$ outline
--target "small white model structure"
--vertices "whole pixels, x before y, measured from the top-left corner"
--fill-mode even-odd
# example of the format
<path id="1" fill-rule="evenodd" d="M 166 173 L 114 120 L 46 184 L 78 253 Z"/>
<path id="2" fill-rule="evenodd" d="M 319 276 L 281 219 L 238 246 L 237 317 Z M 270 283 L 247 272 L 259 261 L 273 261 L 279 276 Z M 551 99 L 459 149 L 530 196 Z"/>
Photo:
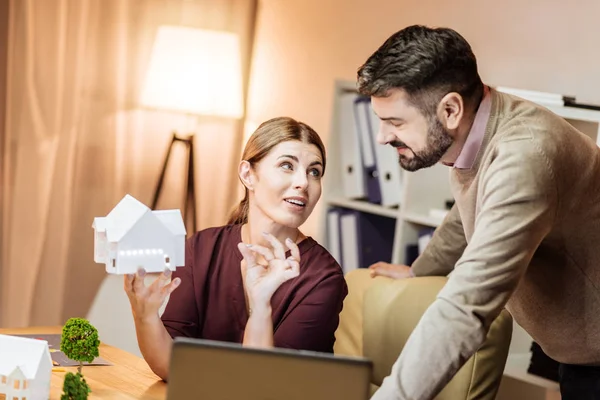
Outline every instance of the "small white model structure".
<path id="1" fill-rule="evenodd" d="M 113 274 L 131 274 L 136 272 L 138 268 L 143 268 L 148 272 L 162 272 L 166 267 L 174 271 L 176 267 L 184 265 L 186 231 L 180 210 L 165 210 L 153 211 L 130 195 L 126 195 L 106 217 L 99 217 L 95 218 L 92 226 L 95 231 L 95 247 L 94 262 L 106 264 L 106 272 Z"/>
<path id="2" fill-rule="evenodd" d="M 50 386 L 52 367 L 52 362 L 47 341 L 0 334 L 0 399 L 15 400 L 48 400 L 50 393 Z"/>

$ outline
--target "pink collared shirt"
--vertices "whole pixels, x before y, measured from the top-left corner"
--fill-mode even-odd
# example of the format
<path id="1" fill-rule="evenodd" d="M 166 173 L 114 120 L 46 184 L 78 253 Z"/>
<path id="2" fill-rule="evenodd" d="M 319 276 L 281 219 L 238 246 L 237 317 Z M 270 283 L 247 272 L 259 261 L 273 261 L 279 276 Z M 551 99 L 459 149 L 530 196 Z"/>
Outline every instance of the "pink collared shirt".
<path id="1" fill-rule="evenodd" d="M 484 95 L 476 114 L 473 124 L 461 151 L 455 162 L 452 166 L 459 169 L 471 169 L 474 163 L 484 138 L 486 128 L 491 112 L 491 97 L 489 88 L 484 85 Z"/>

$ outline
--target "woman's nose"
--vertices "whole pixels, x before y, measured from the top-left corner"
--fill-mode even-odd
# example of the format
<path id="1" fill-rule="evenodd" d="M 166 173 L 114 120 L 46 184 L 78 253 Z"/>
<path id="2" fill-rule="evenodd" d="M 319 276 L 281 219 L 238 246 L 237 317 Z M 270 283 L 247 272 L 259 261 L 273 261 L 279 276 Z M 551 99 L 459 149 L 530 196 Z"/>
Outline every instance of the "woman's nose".
<path id="1" fill-rule="evenodd" d="M 294 187 L 301 189 L 305 189 L 307 187 L 308 183 L 307 174 L 306 176 L 306 171 L 299 171 L 295 174 L 294 181 Z"/>

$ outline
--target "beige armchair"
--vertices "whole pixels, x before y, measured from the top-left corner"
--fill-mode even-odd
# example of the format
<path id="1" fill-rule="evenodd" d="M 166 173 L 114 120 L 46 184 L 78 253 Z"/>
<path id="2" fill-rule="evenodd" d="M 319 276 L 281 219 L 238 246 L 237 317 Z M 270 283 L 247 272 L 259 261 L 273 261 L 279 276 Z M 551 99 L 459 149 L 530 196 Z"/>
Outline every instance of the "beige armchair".
<path id="1" fill-rule="evenodd" d="M 401 280 L 394 280 L 382 277 L 370 278 L 368 269 L 359 269 L 346 274 L 349 292 L 340 315 L 340 324 L 336 334 L 335 354 L 363 356 L 372 360 L 374 367 L 371 385 L 374 394 L 390 371 L 408 338 L 424 312 L 433 301 L 448 279 L 444 277 L 424 277 Z M 507 357 L 512 333 L 512 317 L 504 309 L 491 327 L 486 340 L 479 350 L 473 355 L 437 397 L 436 400 L 494 400 L 499 387 Z"/>

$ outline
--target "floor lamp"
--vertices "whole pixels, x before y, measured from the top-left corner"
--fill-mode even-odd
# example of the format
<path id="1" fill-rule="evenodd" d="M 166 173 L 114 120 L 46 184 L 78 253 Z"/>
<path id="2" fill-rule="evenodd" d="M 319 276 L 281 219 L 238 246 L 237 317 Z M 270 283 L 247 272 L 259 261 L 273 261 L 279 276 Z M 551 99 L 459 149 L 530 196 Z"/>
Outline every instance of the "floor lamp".
<path id="1" fill-rule="evenodd" d="M 183 217 L 185 222 L 188 223 L 188 212 L 190 212 L 192 220 L 191 232 L 196 232 L 196 198 L 195 194 L 194 169 L 194 136 L 190 135 L 187 137 L 181 137 L 174 131 L 165 157 L 163 163 L 157 184 L 154 193 L 151 208 L 153 210 L 157 209 L 159 197 L 162 192 L 166 172 L 175 144 L 179 142 L 183 143 L 186 147 L 187 154 L 186 175 L 186 191 L 184 200 Z"/>
<path id="2" fill-rule="evenodd" d="M 204 116 L 237 119 L 241 118 L 243 113 L 241 56 L 238 35 L 229 32 L 204 30 L 180 26 L 161 26 L 156 35 L 141 100 L 143 107 L 187 114 L 195 117 Z M 153 197 L 152 209 L 156 209 L 166 176 L 167 169 L 175 144 L 179 142 L 184 144 L 187 150 L 186 193 L 185 192 L 183 217 L 187 224 L 190 211 L 193 226 L 186 226 L 188 235 L 196 232 L 196 197 L 194 177 L 194 133 L 182 136 L 174 132 L 166 153 Z"/>

